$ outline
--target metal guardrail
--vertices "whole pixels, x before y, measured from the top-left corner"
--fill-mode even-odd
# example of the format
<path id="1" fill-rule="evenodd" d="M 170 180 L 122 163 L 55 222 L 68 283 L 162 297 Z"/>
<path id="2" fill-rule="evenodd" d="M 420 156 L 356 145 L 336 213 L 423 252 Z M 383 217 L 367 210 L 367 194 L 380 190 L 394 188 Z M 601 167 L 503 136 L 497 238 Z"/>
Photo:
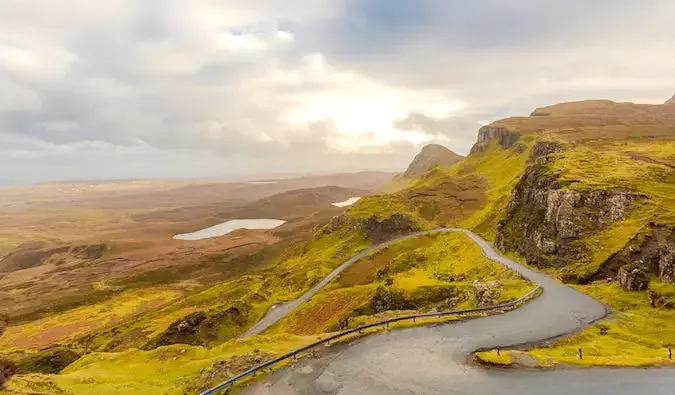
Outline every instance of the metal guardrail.
<path id="1" fill-rule="evenodd" d="M 296 358 L 298 354 L 308 351 L 318 346 L 326 344 L 330 344 L 330 342 L 367 329 L 383 326 L 387 326 L 392 323 L 420 318 L 438 317 L 488 311 L 503 309 L 518 306 L 535 295 L 535 293 L 543 289 L 539 286 L 536 287 L 523 296 L 513 301 L 489 307 L 466 309 L 443 312 L 427 313 L 398 317 L 362 326 L 344 331 L 290 352 L 271 360 L 254 367 L 212 388 L 200 393 L 200 395 L 214 395 L 218 391 L 228 388 L 237 382 L 250 376 L 255 376 L 258 371 L 261 371 L 287 359 Z"/>

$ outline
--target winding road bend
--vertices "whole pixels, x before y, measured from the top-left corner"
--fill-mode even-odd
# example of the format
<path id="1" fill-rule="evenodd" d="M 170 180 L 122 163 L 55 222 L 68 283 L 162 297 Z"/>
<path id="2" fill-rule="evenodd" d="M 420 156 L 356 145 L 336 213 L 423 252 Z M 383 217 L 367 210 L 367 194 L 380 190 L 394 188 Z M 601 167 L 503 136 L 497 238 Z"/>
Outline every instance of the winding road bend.
<path id="1" fill-rule="evenodd" d="M 372 395 L 451 394 L 571 394 L 674 394 L 675 378 L 670 369 L 590 369 L 559 369 L 547 371 L 511 371 L 487 370 L 466 364 L 467 356 L 479 349 L 512 346 L 540 342 L 576 331 L 607 315 L 606 307 L 596 300 L 541 273 L 536 272 L 496 252 L 489 243 L 468 230 L 453 228 L 443 228 L 407 235 L 365 250 L 347 261 L 300 298 L 271 310 L 247 335 L 262 332 L 312 296 L 345 269 L 369 253 L 403 240 L 426 235 L 450 232 L 463 232 L 479 246 L 486 257 L 519 273 L 544 289 L 543 294 L 518 309 L 502 314 L 446 325 L 396 330 L 366 337 L 344 345 L 335 346 L 322 357 L 303 359 L 289 367 L 281 369 L 252 384 L 244 393 L 248 394 L 301 395 L 341 395 L 364 394 Z"/>

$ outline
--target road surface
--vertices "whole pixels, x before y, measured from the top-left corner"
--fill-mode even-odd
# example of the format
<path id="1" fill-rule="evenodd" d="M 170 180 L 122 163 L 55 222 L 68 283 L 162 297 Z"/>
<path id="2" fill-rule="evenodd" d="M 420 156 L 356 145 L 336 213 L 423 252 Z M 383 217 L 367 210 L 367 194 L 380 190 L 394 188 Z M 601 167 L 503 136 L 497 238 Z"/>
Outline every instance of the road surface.
<path id="1" fill-rule="evenodd" d="M 546 394 L 670 394 L 675 393 L 675 376 L 671 369 L 563 369 L 539 372 L 487 370 L 467 364 L 467 356 L 479 349 L 501 347 L 540 342 L 576 331 L 605 316 L 607 312 L 606 307 L 596 300 L 543 274 L 534 271 L 498 254 L 489 243 L 467 230 L 452 228 L 422 232 L 399 238 L 364 251 L 343 264 L 321 283 L 297 300 L 282 307 L 266 317 L 257 330 L 263 330 L 313 295 L 348 266 L 369 253 L 398 241 L 422 235 L 447 232 L 463 232 L 481 248 L 485 256 L 521 274 L 545 289 L 542 295 L 516 310 L 503 314 L 451 324 L 431 327 L 420 327 L 391 331 L 363 338 L 346 345 L 336 346 L 320 358 L 307 358 L 256 381 L 243 393 L 251 395 L 273 394 L 278 395 L 340 395 L 363 394 L 377 395 L 446 394 Z"/>

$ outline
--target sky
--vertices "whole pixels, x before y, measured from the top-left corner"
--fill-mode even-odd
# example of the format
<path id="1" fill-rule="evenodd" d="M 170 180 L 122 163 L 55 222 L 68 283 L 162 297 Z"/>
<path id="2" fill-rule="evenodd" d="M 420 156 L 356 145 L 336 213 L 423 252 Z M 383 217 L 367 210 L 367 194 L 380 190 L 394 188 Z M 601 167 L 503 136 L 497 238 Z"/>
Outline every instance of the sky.
<path id="1" fill-rule="evenodd" d="M 440 143 L 461 154 L 467 154 L 481 125 L 503 117 L 529 114 L 534 108 L 563 101 L 597 98 L 655 103 L 664 101 L 675 93 L 675 7 L 673 0 L 471 0 L 0 0 L 0 185 L 69 180 L 143 178 L 223 178 L 274 174 L 403 169 L 425 143 Z"/>

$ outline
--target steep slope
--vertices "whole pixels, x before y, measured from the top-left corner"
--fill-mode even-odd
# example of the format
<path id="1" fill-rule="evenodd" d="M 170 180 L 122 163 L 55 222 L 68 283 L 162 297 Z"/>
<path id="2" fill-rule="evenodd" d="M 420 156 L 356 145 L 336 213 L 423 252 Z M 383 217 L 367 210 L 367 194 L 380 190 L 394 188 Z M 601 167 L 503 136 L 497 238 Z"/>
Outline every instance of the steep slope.
<path id="1" fill-rule="evenodd" d="M 455 153 L 442 145 L 434 144 L 430 144 L 425 146 L 419 154 L 413 160 L 403 175 L 404 178 L 411 179 L 419 178 L 420 177 L 430 170 L 436 167 L 445 168 L 450 166 L 464 158 L 460 155 Z"/>

